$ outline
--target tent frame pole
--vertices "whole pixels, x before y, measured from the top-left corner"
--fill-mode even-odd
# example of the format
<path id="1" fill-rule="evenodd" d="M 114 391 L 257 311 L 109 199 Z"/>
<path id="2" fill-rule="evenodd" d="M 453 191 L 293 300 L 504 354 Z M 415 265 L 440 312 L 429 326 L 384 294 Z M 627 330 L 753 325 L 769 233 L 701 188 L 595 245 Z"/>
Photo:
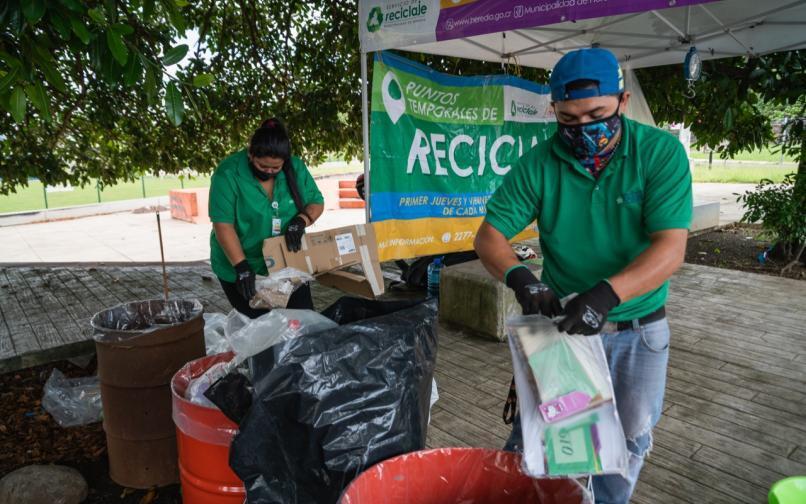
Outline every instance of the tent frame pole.
<path id="1" fill-rule="evenodd" d="M 360 54 L 361 60 L 361 85 L 362 107 L 362 129 L 364 180 L 365 210 L 365 217 L 368 224 L 371 220 L 370 205 L 371 192 L 370 187 L 370 170 L 369 147 L 369 128 L 367 78 L 368 80 L 367 53 L 362 50 Z"/>

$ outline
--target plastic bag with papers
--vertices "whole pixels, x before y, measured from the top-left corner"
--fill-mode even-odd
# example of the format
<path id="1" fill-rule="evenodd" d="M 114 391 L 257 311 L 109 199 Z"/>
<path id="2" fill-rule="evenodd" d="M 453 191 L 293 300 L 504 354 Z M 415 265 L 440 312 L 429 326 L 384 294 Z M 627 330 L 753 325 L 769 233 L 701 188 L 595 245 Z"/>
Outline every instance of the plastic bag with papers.
<path id="1" fill-rule="evenodd" d="M 264 309 L 285 308 L 287 305 L 291 296 L 298 288 L 304 284 L 314 280 L 314 277 L 302 271 L 292 268 L 284 268 L 272 273 L 267 277 L 257 276 L 256 283 L 256 295 L 249 301 L 249 306 L 254 309 Z"/>
<path id="2" fill-rule="evenodd" d="M 222 313 L 203 313 L 205 323 L 204 330 L 205 347 L 207 355 L 212 355 L 229 351 L 231 348 L 225 336 L 225 329 L 228 317 Z"/>
<path id="3" fill-rule="evenodd" d="M 549 318 L 539 315 L 528 315 L 509 319 L 507 324 L 518 398 L 524 450 L 524 472 L 534 477 L 557 476 L 578 476 L 609 473 L 626 474 L 628 459 L 626 441 L 617 410 L 607 362 L 600 336 L 569 335 L 559 331 Z"/>

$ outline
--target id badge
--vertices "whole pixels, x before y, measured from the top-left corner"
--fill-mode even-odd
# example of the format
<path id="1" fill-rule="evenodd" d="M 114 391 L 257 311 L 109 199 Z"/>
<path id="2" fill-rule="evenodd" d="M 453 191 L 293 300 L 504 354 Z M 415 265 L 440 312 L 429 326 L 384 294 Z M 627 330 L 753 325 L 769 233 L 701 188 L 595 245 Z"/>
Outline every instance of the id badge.
<path id="1" fill-rule="evenodd" d="M 281 231 L 281 219 L 279 218 L 273 218 L 272 221 L 272 236 L 276 236 L 280 235 Z"/>

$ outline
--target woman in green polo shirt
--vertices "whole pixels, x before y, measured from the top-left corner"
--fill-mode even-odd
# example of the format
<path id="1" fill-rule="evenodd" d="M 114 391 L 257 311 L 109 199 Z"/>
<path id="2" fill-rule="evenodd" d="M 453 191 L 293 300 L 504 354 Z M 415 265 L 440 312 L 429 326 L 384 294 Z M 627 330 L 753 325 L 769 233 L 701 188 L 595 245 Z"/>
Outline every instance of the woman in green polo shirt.
<path id="1" fill-rule="evenodd" d="M 279 119 L 273 118 L 265 121 L 252 137 L 248 148 L 234 153 L 221 162 L 212 176 L 209 200 L 209 215 L 213 225 L 210 242 L 211 250 L 211 266 L 232 306 L 245 315 L 254 318 L 268 312 L 249 307 L 249 300 L 255 295 L 255 274 L 267 275 L 268 271 L 262 253 L 263 240 L 284 234 L 287 247 L 294 252 L 300 250 L 302 238 L 306 227 L 311 225 L 323 214 L 324 200 L 304 162 L 291 154 L 291 145 L 286 131 Z M 314 309 L 309 286 L 305 285 L 292 294 L 288 308 Z"/>

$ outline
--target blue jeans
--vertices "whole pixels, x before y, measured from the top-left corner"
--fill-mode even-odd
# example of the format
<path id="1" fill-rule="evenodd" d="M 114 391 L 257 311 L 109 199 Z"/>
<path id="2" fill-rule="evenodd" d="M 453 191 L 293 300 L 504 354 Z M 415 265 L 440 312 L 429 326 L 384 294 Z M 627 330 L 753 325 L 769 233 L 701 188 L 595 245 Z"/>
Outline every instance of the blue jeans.
<path id="1" fill-rule="evenodd" d="M 617 475 L 594 476 L 593 483 L 596 504 L 628 504 L 646 455 L 652 448 L 652 429 L 660 418 L 665 387 L 670 335 L 667 319 L 662 320 L 620 331 L 602 333 L 602 340 L 609 367 L 619 414 L 630 454 L 627 478 Z M 509 451 L 523 451 L 520 418 L 516 416 L 511 435 L 504 448 Z"/>

